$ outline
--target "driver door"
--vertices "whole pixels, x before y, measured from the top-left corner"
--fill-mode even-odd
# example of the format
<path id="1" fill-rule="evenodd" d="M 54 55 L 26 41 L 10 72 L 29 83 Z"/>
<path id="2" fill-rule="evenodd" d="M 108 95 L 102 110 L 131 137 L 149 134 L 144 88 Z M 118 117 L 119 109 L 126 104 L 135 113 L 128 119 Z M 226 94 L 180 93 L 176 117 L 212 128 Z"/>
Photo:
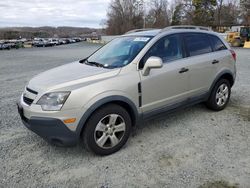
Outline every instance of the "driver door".
<path id="1" fill-rule="evenodd" d="M 183 51 L 181 39 L 177 33 L 172 35 L 168 35 L 162 38 L 155 43 L 149 50 L 142 59 L 140 63 L 140 67 L 142 68 L 146 62 L 148 58 L 153 56 L 160 57 L 163 61 L 163 67 L 159 69 L 151 69 L 149 75 L 143 77 L 142 70 L 140 70 L 141 84 L 142 98 L 141 107 L 143 112 L 148 112 L 166 107 L 170 107 L 175 104 L 183 101 L 187 99 L 188 95 L 187 93 L 188 89 L 188 70 L 186 67 L 187 62 L 183 57 Z"/>

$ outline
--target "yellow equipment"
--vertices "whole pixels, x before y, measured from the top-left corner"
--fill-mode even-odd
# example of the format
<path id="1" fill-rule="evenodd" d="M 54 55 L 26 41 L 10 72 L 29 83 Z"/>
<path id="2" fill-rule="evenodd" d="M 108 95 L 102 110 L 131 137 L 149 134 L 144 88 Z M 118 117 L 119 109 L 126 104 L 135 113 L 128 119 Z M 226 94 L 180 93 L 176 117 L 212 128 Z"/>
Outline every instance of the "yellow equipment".
<path id="1" fill-rule="evenodd" d="M 250 41 L 245 41 L 243 48 L 250 48 Z"/>
<path id="2" fill-rule="evenodd" d="M 229 32 L 227 35 L 227 39 L 226 37 L 227 42 L 231 44 L 231 46 L 236 47 L 240 47 L 242 44 L 240 37 L 240 33 L 238 32 Z"/>
<path id="3" fill-rule="evenodd" d="M 228 41 L 231 45 L 231 46 L 235 47 L 239 47 L 244 46 L 244 48 L 249 48 L 250 34 L 250 27 L 241 27 L 240 30 L 240 32 L 229 32 L 227 36 L 227 43 Z"/>

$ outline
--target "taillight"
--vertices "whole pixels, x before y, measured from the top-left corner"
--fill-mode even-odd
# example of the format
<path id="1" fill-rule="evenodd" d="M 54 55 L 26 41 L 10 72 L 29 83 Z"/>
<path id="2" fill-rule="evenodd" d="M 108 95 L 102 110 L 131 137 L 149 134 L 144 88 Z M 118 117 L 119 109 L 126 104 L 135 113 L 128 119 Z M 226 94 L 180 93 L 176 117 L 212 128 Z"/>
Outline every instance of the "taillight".
<path id="1" fill-rule="evenodd" d="M 236 54 L 234 50 L 230 50 L 231 53 L 234 60 L 236 61 Z"/>

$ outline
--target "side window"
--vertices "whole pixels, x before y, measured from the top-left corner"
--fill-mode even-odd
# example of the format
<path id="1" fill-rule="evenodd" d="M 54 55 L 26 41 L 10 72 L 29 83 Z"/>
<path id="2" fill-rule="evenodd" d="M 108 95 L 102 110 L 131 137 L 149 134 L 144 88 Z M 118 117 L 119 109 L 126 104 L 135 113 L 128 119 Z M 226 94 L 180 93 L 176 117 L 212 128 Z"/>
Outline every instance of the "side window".
<path id="1" fill-rule="evenodd" d="M 142 68 L 149 57 L 156 56 L 156 57 L 160 57 L 163 61 L 165 63 L 182 58 L 183 57 L 182 53 L 182 49 L 180 40 L 179 35 L 168 35 L 170 36 L 166 36 L 157 41 L 148 51 L 142 59 L 140 63 L 140 68 Z"/>
<path id="2" fill-rule="evenodd" d="M 186 46 L 190 56 L 194 56 L 207 53 L 212 52 L 212 47 L 211 49 L 210 43 L 207 36 L 204 34 L 198 34 L 191 33 L 193 34 L 186 34 L 185 36 L 185 40 Z"/>
<path id="3" fill-rule="evenodd" d="M 222 50 L 227 49 L 225 45 L 223 43 L 218 37 L 211 35 L 209 35 L 209 38 L 210 40 L 214 51 L 218 51 Z"/>

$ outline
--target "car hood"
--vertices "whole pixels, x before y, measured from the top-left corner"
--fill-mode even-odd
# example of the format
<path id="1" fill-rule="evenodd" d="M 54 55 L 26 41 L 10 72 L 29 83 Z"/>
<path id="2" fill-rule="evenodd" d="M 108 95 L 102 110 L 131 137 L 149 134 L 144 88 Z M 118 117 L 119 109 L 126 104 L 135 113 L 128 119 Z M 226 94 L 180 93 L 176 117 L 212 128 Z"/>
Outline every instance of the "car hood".
<path id="1" fill-rule="evenodd" d="M 46 90 L 46 91 L 50 90 L 70 87 L 76 85 L 81 85 L 82 86 L 100 80 L 106 79 L 110 77 L 115 76 L 119 73 L 120 69 L 107 69 L 88 65 L 79 63 L 80 62 L 74 62 L 61 66 L 57 67 L 42 73 L 32 78 L 28 84 L 29 89 L 33 89 L 38 92 Z"/>

